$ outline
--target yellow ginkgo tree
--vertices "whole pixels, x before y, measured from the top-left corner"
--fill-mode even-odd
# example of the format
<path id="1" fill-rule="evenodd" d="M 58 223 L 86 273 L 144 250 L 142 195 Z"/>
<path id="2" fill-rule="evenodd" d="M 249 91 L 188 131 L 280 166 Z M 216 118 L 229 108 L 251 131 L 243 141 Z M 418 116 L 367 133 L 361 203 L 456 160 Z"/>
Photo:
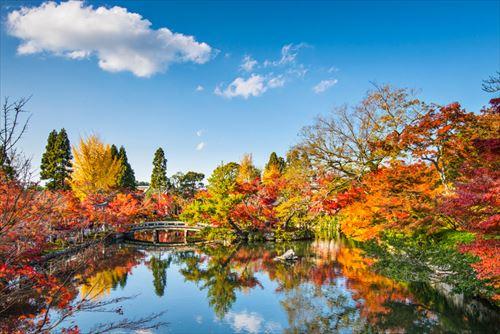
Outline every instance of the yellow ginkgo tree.
<path id="1" fill-rule="evenodd" d="M 80 139 L 79 145 L 73 148 L 73 156 L 74 156 L 71 186 L 74 193 L 78 198 L 83 199 L 92 194 L 101 193 L 107 193 L 117 186 L 118 178 L 121 171 L 122 165 L 121 161 L 112 155 L 111 149 L 110 145 L 103 143 L 97 135 L 92 135 L 87 138 Z"/>

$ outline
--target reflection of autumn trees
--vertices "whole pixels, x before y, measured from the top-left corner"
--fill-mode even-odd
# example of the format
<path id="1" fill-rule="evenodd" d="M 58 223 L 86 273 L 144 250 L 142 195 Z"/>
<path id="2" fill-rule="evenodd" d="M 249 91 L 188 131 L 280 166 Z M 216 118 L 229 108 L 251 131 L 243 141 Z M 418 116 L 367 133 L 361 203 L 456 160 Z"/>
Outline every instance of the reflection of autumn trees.
<path id="1" fill-rule="evenodd" d="M 287 315 L 289 327 L 284 330 L 284 333 L 335 333 L 343 330 L 356 331 L 360 329 L 365 322 L 360 316 L 360 313 L 352 299 L 349 292 L 343 288 L 341 279 L 328 285 L 318 287 L 313 284 L 303 284 L 289 291 L 285 292 L 285 298 L 280 302 Z"/>
<path id="2" fill-rule="evenodd" d="M 117 267 L 99 272 L 92 276 L 87 279 L 85 284 L 82 285 L 81 290 L 82 295 L 87 296 L 92 299 L 101 297 L 110 294 L 111 290 L 116 288 L 119 284 L 122 288 L 125 286 L 127 278 L 130 268 L 128 267 L 117 266 Z"/>
<path id="3" fill-rule="evenodd" d="M 378 331 L 383 331 L 389 328 L 394 328 L 397 324 L 408 332 L 418 333 L 435 331 L 435 328 L 444 328 L 448 332 L 458 333 L 459 332 L 470 332 L 493 333 L 498 331 L 499 316 L 496 309 L 487 307 L 483 303 L 478 300 L 473 300 L 455 295 L 456 298 L 450 298 L 443 294 L 437 293 L 435 289 L 426 284 L 418 283 L 410 283 L 408 287 L 418 302 L 412 303 L 407 303 L 399 301 L 388 302 L 385 306 L 392 311 L 379 318 L 376 322 Z"/>
<path id="4" fill-rule="evenodd" d="M 144 254 L 132 248 L 122 248 L 117 245 L 106 245 L 101 242 L 73 254 L 51 260 L 44 269 L 45 274 L 41 275 L 34 280 L 31 287 L 32 294 L 26 294 L 25 298 L 21 299 L 6 312 L 2 314 L 3 321 L 0 325 L 0 332 L 10 332 L 10 329 L 18 327 L 27 319 L 31 319 L 31 326 L 41 327 L 43 316 L 47 311 L 47 299 L 52 299 L 49 310 L 59 314 L 59 320 L 70 316 L 79 309 L 91 309 L 111 304 L 104 301 L 100 301 L 101 297 L 117 287 L 125 285 L 128 274 L 134 266 L 139 263 Z M 32 271 L 26 275 L 35 275 Z M 30 286 L 26 286 L 26 292 Z"/>
<path id="5" fill-rule="evenodd" d="M 238 252 L 241 245 L 234 245 L 228 248 L 224 247 L 209 245 L 201 248 L 203 255 L 199 253 L 191 253 L 191 256 L 183 258 L 182 261 L 186 267 L 180 271 L 186 280 L 194 282 L 202 289 L 207 289 L 207 297 L 209 304 L 214 310 L 215 314 L 220 318 L 224 316 L 236 299 L 236 291 L 247 288 L 252 288 L 260 284 L 254 275 L 254 271 L 249 267 L 243 265 L 241 261 L 237 269 L 234 264 L 238 262 L 232 260 Z"/>
<path id="6" fill-rule="evenodd" d="M 389 310 L 384 306 L 386 302 L 404 300 L 412 297 L 405 287 L 383 276 L 376 274 L 370 267 L 370 260 L 363 257 L 359 249 L 348 246 L 338 241 L 317 241 L 309 246 L 302 249 L 302 260 L 297 263 L 292 270 L 284 270 L 280 278 L 288 278 L 291 271 L 297 284 L 293 285 L 281 285 L 286 298 L 283 305 L 292 303 L 300 296 L 319 300 L 317 312 L 324 313 L 325 305 L 332 310 L 319 318 L 310 316 L 309 319 L 317 324 L 303 324 L 308 332 L 331 330 L 336 330 L 343 326 L 352 327 L 353 317 L 360 317 L 364 320 L 372 321 L 374 314 L 386 314 Z M 314 310 L 314 303 L 309 306 Z M 279 263 L 275 268 L 280 270 Z"/>
<path id="7" fill-rule="evenodd" d="M 80 291 L 82 298 L 94 299 L 103 297 L 110 294 L 111 290 L 115 289 L 119 286 L 123 288 L 126 284 L 127 278 L 132 269 L 139 264 L 144 254 L 133 248 L 126 247 L 110 246 L 101 245 L 101 246 L 93 250 L 92 254 L 87 254 L 88 266 L 77 274 L 76 277 L 81 284 Z"/>
<path id="8" fill-rule="evenodd" d="M 169 267 L 173 259 L 172 255 L 171 253 L 167 254 L 167 258 L 163 260 L 161 252 L 157 255 L 153 255 L 147 263 L 153 275 L 153 283 L 156 295 L 160 297 L 164 296 L 164 292 L 167 282 L 167 276 L 166 271 Z"/>
<path id="9" fill-rule="evenodd" d="M 293 265 L 272 260 L 277 254 L 276 249 L 265 249 L 258 252 L 252 249 L 247 250 L 242 249 L 233 257 L 233 261 L 243 261 L 246 268 L 251 268 L 255 271 L 265 271 L 269 276 L 271 280 L 278 282 L 279 286 L 278 290 L 285 292 L 298 287 L 302 284 L 311 284 L 317 287 L 334 283 L 340 276 L 346 279 L 346 288 L 352 292 L 352 298 L 360 302 L 359 306 L 366 317 L 371 313 L 376 313 L 385 311 L 383 303 L 389 300 L 403 300 L 411 295 L 404 286 L 374 272 L 370 267 L 371 261 L 363 257 L 361 250 L 349 246 L 338 241 L 317 241 L 311 244 L 303 243 L 298 247 L 294 247 L 296 252 L 300 255 L 300 259 Z M 241 265 L 236 262 L 235 267 Z"/>
<path id="10" fill-rule="evenodd" d="M 208 302 L 218 317 L 223 318 L 235 302 L 239 293 L 246 293 L 261 285 L 258 275 L 265 275 L 278 286 L 275 291 L 288 320 L 284 333 L 322 333 L 347 331 L 352 332 L 431 332 L 443 329 L 457 332 L 462 328 L 472 328 L 463 312 L 450 306 L 444 299 L 437 298 L 436 292 L 421 286 L 403 285 L 376 273 L 373 269 L 371 260 L 364 257 L 362 251 L 341 240 L 284 244 L 234 245 L 227 247 L 219 245 L 204 245 L 185 251 L 154 251 L 146 253 L 130 247 L 97 245 L 79 253 L 67 260 L 54 264 L 53 272 L 55 276 L 76 273 L 68 285 L 69 299 L 75 299 L 78 293 L 91 299 L 105 301 L 112 290 L 125 285 L 129 274 L 136 264 L 144 263 L 151 271 L 153 280 L 147 285 L 154 289 L 158 296 L 163 296 L 167 282 L 167 269 L 173 264 L 180 267 L 180 272 L 187 281 L 195 283 L 201 290 L 205 290 Z M 284 263 L 272 259 L 291 248 L 299 255 L 299 260 L 293 263 Z M 81 258 L 85 258 L 88 265 L 80 268 Z"/>
<path id="11" fill-rule="evenodd" d="M 387 313 L 388 309 L 383 305 L 387 302 L 392 301 L 402 301 L 411 296 L 407 289 L 402 285 L 390 279 L 375 273 L 370 267 L 371 261 L 363 257 L 360 250 L 356 248 L 342 247 L 338 253 L 336 259 L 342 269 L 342 274 L 347 278 L 346 285 L 349 290 L 353 292 L 353 298 L 358 301 L 362 301 L 360 308 L 363 315 L 369 318 L 374 314 Z"/>
<path id="12" fill-rule="evenodd" d="M 198 252 L 192 252 L 178 261 L 185 267 L 180 271 L 187 280 L 194 282 L 202 289 L 206 289 L 209 303 L 218 317 L 223 317 L 235 301 L 238 291 L 244 292 L 261 284 L 256 277 L 256 273 L 262 273 L 278 284 L 277 293 L 283 296 L 281 304 L 288 317 L 289 327 L 284 332 L 289 333 L 320 333 L 347 330 L 361 331 L 369 329 L 376 331 L 401 332 L 405 327 L 417 330 L 435 329 L 438 324 L 447 328 L 446 323 L 460 323 L 460 312 L 443 315 L 445 319 L 438 323 L 437 319 L 441 316 L 442 308 L 435 309 L 436 303 L 424 299 L 420 304 L 414 294 L 415 290 L 376 273 L 371 266 L 372 261 L 364 257 L 361 250 L 338 240 L 336 241 L 317 241 L 313 243 L 296 243 L 289 245 L 266 244 L 257 246 L 237 246 L 227 247 L 211 245 L 201 247 Z M 298 261 L 292 264 L 274 261 L 274 257 L 292 247 L 300 257 Z M 448 328 L 460 328 L 454 325 Z"/>
<path id="13" fill-rule="evenodd" d="M 219 245 L 204 245 L 197 247 L 196 251 L 155 251 L 148 253 L 152 256 L 144 262 L 144 254 L 133 249 L 114 247 L 109 259 L 102 258 L 103 249 L 96 249 L 94 270 L 82 274 L 87 283 L 93 282 L 103 295 L 126 281 L 126 277 L 133 267 L 142 261 L 152 272 L 154 290 L 158 296 L 163 296 L 167 282 L 167 269 L 173 264 L 181 267 L 180 272 L 186 280 L 195 283 L 201 290 L 205 290 L 208 302 L 218 317 L 223 318 L 235 302 L 239 293 L 247 293 L 258 286 L 262 288 L 257 275 L 267 275 L 271 281 L 277 283 L 276 293 L 281 296 L 280 303 L 288 318 L 288 326 L 283 333 L 322 333 L 347 331 L 352 332 L 431 332 L 443 329 L 454 332 L 470 328 L 482 328 L 489 325 L 473 324 L 464 311 L 449 304 L 447 300 L 428 287 L 414 284 L 407 285 L 398 283 L 375 272 L 372 266 L 372 260 L 364 257 L 361 250 L 342 240 L 284 244 L 234 245 L 227 247 Z M 299 256 L 298 262 L 286 264 L 272 259 L 292 247 Z"/>
<path id="14" fill-rule="evenodd" d="M 403 286 L 371 271 L 369 261 L 363 258 L 359 250 L 345 246 L 337 242 L 319 242 L 294 244 L 295 251 L 300 255 L 300 260 L 293 264 L 273 261 L 273 258 L 279 253 L 283 253 L 286 247 L 279 249 L 269 244 L 256 247 L 247 246 L 243 247 L 235 246 L 229 248 L 220 246 L 206 246 L 201 249 L 202 254 L 195 253 L 182 261 L 186 267 L 180 271 L 187 280 L 200 284 L 202 289 L 206 289 L 209 302 L 218 316 L 223 316 L 235 300 L 237 291 L 244 291 L 260 284 L 254 275 L 259 272 L 265 272 L 271 280 L 278 283 L 277 291 L 292 299 L 285 302 L 291 305 L 303 298 L 301 289 L 313 289 L 314 293 L 309 297 L 333 298 L 338 302 L 328 301 L 340 307 L 352 308 L 366 319 L 373 313 L 386 312 L 383 303 L 393 300 L 403 300 L 410 294 Z M 345 293 L 338 296 L 324 296 L 323 286 L 336 285 L 340 277 L 345 279 Z"/>

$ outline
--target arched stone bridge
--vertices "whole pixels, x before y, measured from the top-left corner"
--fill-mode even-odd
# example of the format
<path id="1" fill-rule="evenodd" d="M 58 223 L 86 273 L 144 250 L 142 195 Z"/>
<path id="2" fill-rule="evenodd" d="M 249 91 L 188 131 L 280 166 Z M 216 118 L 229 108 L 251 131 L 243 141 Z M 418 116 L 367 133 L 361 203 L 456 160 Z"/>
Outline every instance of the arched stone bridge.
<path id="1" fill-rule="evenodd" d="M 199 224 L 193 225 L 189 225 L 184 222 L 180 221 L 156 221 L 152 222 L 145 222 L 134 225 L 131 226 L 127 232 L 125 232 L 125 238 L 134 240 L 134 233 L 142 231 L 154 231 L 154 236 L 153 243 L 159 243 L 159 235 L 160 231 L 183 231 L 184 242 L 188 242 L 187 241 L 188 232 L 197 232 L 201 230 L 204 226 Z"/>

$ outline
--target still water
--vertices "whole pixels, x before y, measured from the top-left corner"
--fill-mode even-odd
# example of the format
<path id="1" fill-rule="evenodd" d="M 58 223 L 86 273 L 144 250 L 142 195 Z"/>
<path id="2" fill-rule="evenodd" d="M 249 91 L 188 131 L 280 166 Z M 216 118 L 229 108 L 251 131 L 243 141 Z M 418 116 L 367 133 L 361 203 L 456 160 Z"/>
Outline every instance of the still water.
<path id="1" fill-rule="evenodd" d="M 226 247 L 217 245 L 186 246 L 174 248 L 161 248 L 122 244 L 108 246 L 102 251 L 103 257 L 81 275 L 79 296 L 104 301 L 119 297 L 131 297 L 120 302 L 120 313 L 79 312 L 71 322 L 85 332 L 97 326 L 127 319 L 140 319 L 159 312 L 164 312 L 152 321 L 167 323 L 158 329 L 141 330 L 134 333 L 377 333 L 381 332 L 402 333 L 497 333 L 499 324 L 497 311 L 474 301 L 468 301 L 456 296 L 446 296 L 426 286 L 395 282 L 370 270 L 370 260 L 363 257 L 361 251 L 340 240 L 300 242 L 281 245 L 270 243 L 251 246 L 237 245 Z M 292 248 L 300 257 L 292 264 L 273 261 L 274 257 Z"/>

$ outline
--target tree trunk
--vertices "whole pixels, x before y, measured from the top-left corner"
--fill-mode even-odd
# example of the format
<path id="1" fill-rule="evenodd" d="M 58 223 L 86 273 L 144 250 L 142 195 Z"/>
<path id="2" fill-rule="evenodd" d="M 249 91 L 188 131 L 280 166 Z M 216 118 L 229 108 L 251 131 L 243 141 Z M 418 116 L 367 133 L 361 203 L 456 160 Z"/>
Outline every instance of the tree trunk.
<path id="1" fill-rule="evenodd" d="M 239 237 L 243 239 L 246 239 L 246 235 L 245 234 L 240 228 L 237 224 L 236 224 L 230 219 L 228 219 L 228 222 Z"/>

